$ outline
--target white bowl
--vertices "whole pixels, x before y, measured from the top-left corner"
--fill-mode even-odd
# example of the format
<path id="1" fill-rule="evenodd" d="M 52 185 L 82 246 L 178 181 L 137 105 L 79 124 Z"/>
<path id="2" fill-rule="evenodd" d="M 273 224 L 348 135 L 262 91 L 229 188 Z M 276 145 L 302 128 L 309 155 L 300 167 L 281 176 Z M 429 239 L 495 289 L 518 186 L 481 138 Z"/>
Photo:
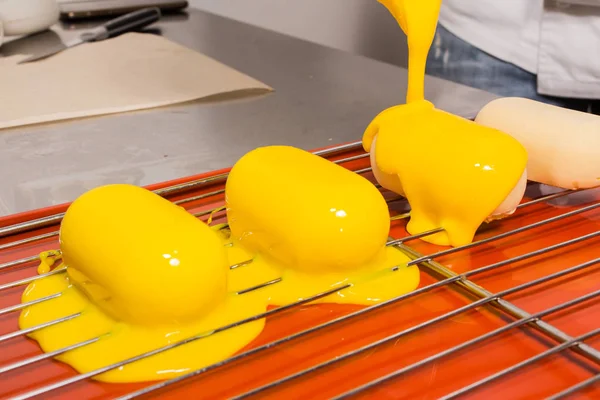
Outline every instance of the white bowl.
<path id="1" fill-rule="evenodd" d="M 13 36 L 26 35 L 46 30 L 59 21 L 60 13 L 58 3 L 54 0 L 0 0 L 0 19 L 2 22 L 5 36 Z"/>

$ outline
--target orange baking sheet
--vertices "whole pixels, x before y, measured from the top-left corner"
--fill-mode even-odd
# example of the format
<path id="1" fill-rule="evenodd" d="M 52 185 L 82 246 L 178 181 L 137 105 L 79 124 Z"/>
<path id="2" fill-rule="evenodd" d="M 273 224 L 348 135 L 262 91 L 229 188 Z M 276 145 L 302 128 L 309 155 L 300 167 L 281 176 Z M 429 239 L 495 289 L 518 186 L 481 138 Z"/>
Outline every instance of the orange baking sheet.
<path id="1" fill-rule="evenodd" d="M 218 399 L 232 397 L 306 369 L 432 319 L 473 302 L 477 299 L 456 285 L 447 285 L 362 315 L 212 370 L 155 392 L 145 397 Z M 332 397 L 515 321 L 512 317 L 488 305 L 479 307 L 382 345 L 259 394 L 253 398 L 324 399 Z M 361 393 L 359 398 L 396 399 L 433 399 L 457 390 L 557 345 L 556 341 L 526 326 L 513 329 L 477 345 L 430 363 Z M 487 399 L 537 399 L 553 394 L 600 373 L 600 366 L 570 350 L 566 350 L 473 391 L 467 397 Z M 600 230 L 600 208 L 435 260 L 458 274 Z M 600 257 L 600 238 L 596 238 L 471 277 L 472 281 L 494 293 Z M 600 289 L 600 264 L 581 271 L 506 297 L 509 301 L 532 314 Z M 268 318 L 264 332 L 242 352 L 298 332 L 360 309 L 356 306 L 322 305 L 303 305 Z M 0 375 L 0 398 L 8 398 L 77 375 L 73 369 L 62 363 L 46 360 L 41 362 Z M 595 299 L 543 319 L 571 336 L 577 336 L 600 327 L 600 300 Z M 475 239 L 480 240 L 577 209 L 582 206 L 558 207 L 542 203 L 520 209 L 508 219 L 485 226 Z M 81 399 L 109 399 L 135 391 L 151 384 L 110 384 L 86 380 L 45 394 L 42 398 Z M 36 343 L 23 336 L 0 343 L 0 367 L 41 353 Z M 6 263 L 58 247 L 57 237 L 0 250 L 0 263 Z M 167 198 L 173 201 L 221 191 L 224 183 L 222 178 L 208 184 L 195 184 Z M 0 285 L 36 275 L 36 262 L 0 270 Z M 12 216 L 0 220 L 0 227 L 43 217 L 65 211 L 67 204 Z M 223 193 L 180 204 L 194 213 L 223 205 Z M 23 287 L 0 291 L 0 309 L 19 303 Z M 57 230 L 58 224 L 2 238 L 0 245 Z M 18 312 L 0 316 L 0 335 L 17 330 Z M 175 185 L 182 185 L 228 172 L 224 170 L 149 187 L 153 190 Z M 444 249 L 415 239 L 406 244 L 422 254 L 431 254 Z M 406 218 L 392 222 L 391 237 L 398 238 L 409 236 L 405 230 Z M 443 279 L 421 266 L 421 288 Z M 370 166 L 367 158 L 340 164 L 355 171 Z M 600 389 L 593 387 L 578 393 L 575 398 L 600 398 Z M 390 202 L 392 215 L 404 212 L 407 204 L 402 199 Z M 331 159 L 341 159 L 361 154 L 361 149 L 337 154 Z M 585 342 L 597 349 L 600 341 L 598 337 Z M 217 213 L 215 223 L 224 219 L 224 213 Z M 385 192 L 387 199 L 396 199 L 395 195 Z"/>

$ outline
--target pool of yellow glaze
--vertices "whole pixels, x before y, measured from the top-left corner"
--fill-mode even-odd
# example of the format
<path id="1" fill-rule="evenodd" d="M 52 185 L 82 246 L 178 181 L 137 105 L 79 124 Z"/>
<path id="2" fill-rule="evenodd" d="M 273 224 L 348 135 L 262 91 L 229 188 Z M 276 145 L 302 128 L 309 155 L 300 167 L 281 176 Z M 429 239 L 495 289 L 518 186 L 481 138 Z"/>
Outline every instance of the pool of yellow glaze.
<path id="1" fill-rule="evenodd" d="M 264 320 L 255 321 L 214 335 L 207 335 L 214 329 L 266 311 L 264 298 L 257 292 L 240 295 L 231 293 L 211 311 L 197 319 L 184 323 L 173 322 L 150 327 L 114 320 L 76 288 L 66 273 L 47 277 L 29 285 L 22 298 L 23 302 L 34 300 L 60 292 L 60 297 L 28 307 L 20 316 L 21 329 L 80 313 L 77 317 L 27 335 L 39 343 L 44 352 L 51 352 L 96 338 L 100 338 L 92 343 L 56 356 L 57 359 L 70 365 L 80 373 L 86 373 L 189 338 L 206 336 L 186 344 L 104 373 L 93 378 L 104 382 L 132 382 L 168 379 L 222 360 L 234 354 L 259 335 L 264 325 Z"/>
<path id="2" fill-rule="evenodd" d="M 226 192 L 231 224 L 209 227 L 181 208 L 148 191 L 128 185 L 112 185 L 87 192 L 71 205 L 61 227 L 61 250 L 42 254 L 39 273 L 47 273 L 55 261 L 65 272 L 34 281 L 25 290 L 21 301 L 28 302 L 58 293 L 59 297 L 25 308 L 20 317 L 20 328 L 24 329 L 69 316 L 74 318 L 29 334 L 47 353 L 89 341 L 93 342 L 55 356 L 81 373 L 86 373 L 189 338 L 195 339 L 186 344 L 103 373 L 93 378 L 108 382 L 130 382 L 169 379 L 220 361 L 238 352 L 258 336 L 266 321 L 261 319 L 210 335 L 212 331 L 231 323 L 264 313 L 268 307 L 286 305 L 338 287 L 339 291 L 317 301 L 321 303 L 374 304 L 414 290 L 420 281 L 417 266 L 407 267 L 409 257 L 397 248 L 385 246 L 390 222 L 385 200 L 369 181 L 339 166 L 304 151 L 287 147 L 274 147 L 256 152 L 234 167 Z M 260 230 L 271 230 L 264 238 L 277 238 L 276 242 L 248 241 L 248 237 L 260 238 Z M 288 201 L 288 207 L 277 207 L 271 202 L 299 197 L 302 201 Z M 245 290 L 274 280 L 278 282 L 250 291 Z M 252 229 L 234 235 L 235 227 Z"/>
<path id="3" fill-rule="evenodd" d="M 204 335 L 217 328 L 264 312 L 267 306 L 264 298 L 253 292 L 243 296 L 228 291 L 227 285 L 229 266 L 222 238 L 217 232 L 182 208 L 145 189 L 129 185 L 108 185 L 88 191 L 73 202 L 65 214 L 60 231 L 60 253 L 42 254 L 38 273 L 46 273 L 57 258 L 63 258 L 59 268 L 66 271 L 32 282 L 25 290 L 21 301 L 28 302 L 59 293 L 59 297 L 27 307 L 21 313 L 19 322 L 22 330 L 60 318 L 77 315 L 73 318 L 29 334 L 47 353 L 97 338 L 95 342 L 56 356 L 83 374 L 182 340 Z M 256 338 L 262 330 L 265 321 L 258 320 L 168 351 L 99 375 L 96 379 L 113 382 L 133 382 L 170 378 L 221 360 L 233 354 Z"/>
<path id="4" fill-rule="evenodd" d="M 318 274 L 297 269 L 291 269 L 280 263 L 261 254 L 253 254 L 244 249 L 239 241 L 231 237 L 230 233 L 226 228 L 223 232 L 229 251 L 229 255 L 232 265 L 241 265 L 230 274 L 229 288 L 233 291 L 239 291 L 281 278 L 278 283 L 264 287 L 260 291 L 270 305 L 284 305 L 322 293 L 338 287 L 343 289 L 313 302 L 313 304 L 325 303 L 369 305 L 385 301 L 411 291 L 417 287 L 420 279 L 418 267 L 414 266 L 407 267 L 408 257 L 399 249 L 392 247 L 385 248 L 374 260 L 353 271 L 332 271 Z"/>
<path id="5" fill-rule="evenodd" d="M 321 299 L 314 303 L 375 304 L 414 290 L 419 284 L 419 272 L 416 266 L 406 267 L 408 257 L 399 250 L 391 247 L 382 253 L 381 258 L 355 273 L 331 273 L 317 276 L 289 270 L 259 255 L 252 255 L 231 239 L 227 228 L 221 233 L 232 264 L 244 264 L 229 271 L 229 293 L 224 302 L 202 318 L 187 324 L 175 323 L 149 327 L 113 320 L 71 283 L 67 273 L 46 277 L 29 285 L 22 298 L 23 303 L 61 292 L 60 297 L 31 306 L 24 310 L 20 318 L 21 329 L 77 314 L 74 318 L 28 335 L 37 341 L 45 352 L 50 352 L 98 338 L 94 342 L 55 357 L 83 374 L 188 338 L 202 337 L 184 345 L 98 375 L 94 379 L 109 382 L 130 382 L 169 379 L 220 361 L 234 354 L 260 334 L 264 325 L 263 319 L 210 335 L 211 330 L 265 312 L 267 305 L 283 305 L 349 284 L 353 285 Z M 236 292 L 274 280 L 281 277 L 281 282 L 242 294 Z M 47 272 L 49 268 L 40 268 L 41 273 Z M 63 263 L 57 269 L 65 268 Z"/>

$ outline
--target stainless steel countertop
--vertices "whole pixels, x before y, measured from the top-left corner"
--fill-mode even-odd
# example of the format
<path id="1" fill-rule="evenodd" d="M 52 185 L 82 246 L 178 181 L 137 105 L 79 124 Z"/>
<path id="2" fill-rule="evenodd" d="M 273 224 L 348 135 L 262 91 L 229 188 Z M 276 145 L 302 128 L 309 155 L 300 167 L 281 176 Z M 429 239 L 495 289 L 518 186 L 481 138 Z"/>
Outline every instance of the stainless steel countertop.
<path id="1" fill-rule="evenodd" d="M 157 109 L 4 130 L 0 130 L 0 216 L 70 201 L 87 190 L 103 184 L 122 183 L 145 185 L 231 166 L 244 153 L 258 146 L 284 144 L 311 149 L 360 139 L 364 129 L 377 113 L 390 106 L 404 101 L 407 73 L 402 68 L 332 49 L 196 10 L 190 9 L 185 16 L 168 16 L 157 25 L 165 37 L 199 51 L 272 86 L 276 91 L 265 96 L 220 102 L 195 102 Z M 471 118 L 485 104 L 496 97 L 491 94 L 430 77 L 426 85 L 426 96 L 440 108 Z M 45 36 L 53 40 L 73 36 L 76 27 L 58 28 Z M 9 52 L 19 47 L 8 43 L 0 51 Z"/>

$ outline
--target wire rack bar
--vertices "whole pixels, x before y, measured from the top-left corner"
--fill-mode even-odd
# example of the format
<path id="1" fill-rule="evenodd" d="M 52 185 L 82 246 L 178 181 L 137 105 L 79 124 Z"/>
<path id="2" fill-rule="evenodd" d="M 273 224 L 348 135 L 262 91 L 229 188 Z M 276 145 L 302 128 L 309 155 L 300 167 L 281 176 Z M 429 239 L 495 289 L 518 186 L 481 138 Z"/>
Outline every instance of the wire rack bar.
<path id="1" fill-rule="evenodd" d="M 38 228 L 44 227 L 58 223 L 63 219 L 65 213 L 59 213 L 57 214 L 41 218 L 20 223 L 0 228 L 0 238 L 23 232 Z"/>
<path id="2" fill-rule="evenodd" d="M 591 205 L 575 210 L 528 225 L 481 240 L 473 242 L 469 244 L 440 251 L 430 255 L 423 256 L 412 261 L 408 265 L 415 265 L 425 261 L 430 261 L 434 259 L 461 251 L 469 249 L 498 240 L 536 228 L 548 224 L 573 216 L 599 208 L 600 208 L 600 203 L 596 203 Z"/>
<path id="3" fill-rule="evenodd" d="M 67 269 L 56 269 L 47 273 L 34 276 L 11 282 L 6 284 L 0 285 L 0 291 L 28 284 L 34 281 L 45 278 L 49 276 L 65 273 Z"/>
<path id="4" fill-rule="evenodd" d="M 362 148 L 362 141 L 356 141 L 349 143 L 313 152 L 313 154 L 320 156 L 326 156 L 333 155 L 337 153 L 348 151 L 360 149 Z"/>
<path id="5" fill-rule="evenodd" d="M 49 238 L 56 236 L 58 236 L 59 232 L 60 231 L 56 231 L 48 233 L 28 238 L 12 242 L 0 245 L 0 251 L 2 251 L 6 249 L 24 244 Z"/>
<path id="6" fill-rule="evenodd" d="M 600 295 L 600 289 L 593 292 L 557 305 L 523 319 L 520 319 L 483 335 L 441 352 L 391 373 L 351 390 L 333 398 L 336 400 L 346 398 L 357 394 L 393 379 L 429 363 L 450 355 L 503 333 L 517 327 L 525 325 L 535 320 L 566 309 L 593 299 Z"/>
<path id="7" fill-rule="evenodd" d="M 33 332 L 58 323 L 67 321 L 81 315 L 81 312 L 70 316 L 59 318 L 24 330 L 20 330 L 0 336 L 0 342 L 14 337 Z M 53 275 L 65 273 L 67 269 L 64 268 L 51 271 L 47 273 L 16 281 L 0 286 L 0 291 L 6 289 L 24 285 Z M 0 315 L 6 314 L 12 312 L 59 297 L 63 293 L 57 293 L 28 302 L 14 305 L 0 309 Z M 264 287 L 272 285 L 281 281 L 281 278 L 278 278 L 240 291 L 235 294 L 239 295 L 260 289 Z M 230 266 L 230 270 L 252 263 L 253 260 L 247 260 L 247 261 Z"/>
<path id="8" fill-rule="evenodd" d="M 13 332 L 0 336 L 0 343 L 10 339 L 28 334 L 42 329 L 51 326 L 73 319 L 81 315 L 81 313 L 76 313 L 58 319 L 24 329 Z"/>
<path id="9" fill-rule="evenodd" d="M 282 278 L 277 278 L 270 281 L 262 283 L 258 285 L 238 291 L 237 294 L 240 295 L 260 289 L 280 282 L 282 281 Z"/>
<path id="10" fill-rule="evenodd" d="M 477 269 L 476 271 L 478 274 L 493 270 L 499 267 L 521 261 L 556 250 L 599 236 L 600 232 L 595 232 L 562 242 L 518 256 L 491 264 Z M 438 266 L 442 265 L 434 261 L 429 261 L 422 264 L 427 266 L 430 265 Z M 471 276 L 472 271 L 462 274 L 463 277 Z"/>
<path id="11" fill-rule="evenodd" d="M 347 162 L 355 161 L 371 157 L 369 153 L 364 153 L 366 154 L 362 154 L 345 158 L 332 161 L 335 164 L 339 164 Z"/>
<path id="12" fill-rule="evenodd" d="M 534 200 L 530 201 L 526 203 L 522 203 L 517 206 L 517 210 L 525 206 L 526 205 L 531 205 L 539 203 L 546 201 L 552 200 L 566 196 L 571 194 L 577 192 L 577 190 L 565 190 L 560 192 L 543 196 L 540 197 Z M 586 191 L 592 189 L 584 189 L 579 191 L 582 191 L 580 192 Z"/>
<path id="13" fill-rule="evenodd" d="M 36 261 L 39 261 L 39 255 L 37 255 L 33 256 L 27 257 L 12 261 L 1 264 L 0 265 L 0 270 L 2 270 L 6 269 L 25 264 Z"/>
<path id="14" fill-rule="evenodd" d="M 558 353 L 581 342 L 589 339 L 600 334 L 600 328 L 599 328 L 592 331 L 572 339 L 557 346 L 555 346 L 539 354 L 503 370 L 472 384 L 458 390 L 441 398 L 441 399 L 446 400 L 453 399 L 470 392 L 505 376 L 513 373 L 523 368 L 533 364 L 545 358 Z"/>
<path id="15" fill-rule="evenodd" d="M 165 196 L 179 193 L 198 188 L 208 184 L 220 183 L 225 181 L 230 173 L 222 173 L 207 178 L 203 178 L 179 184 L 156 190 L 153 192 L 159 195 L 164 197 Z"/>
<path id="16" fill-rule="evenodd" d="M 527 258 L 530 258 L 579 243 L 600 236 L 600 231 L 589 234 L 550 246 L 546 248 L 531 252 L 523 256 L 518 256 L 512 259 L 517 262 Z M 565 343 L 574 339 L 569 335 L 543 320 L 537 320 L 531 325 L 537 330 L 549 337 L 560 343 Z M 520 319 L 530 317 L 529 313 L 504 299 L 498 298 L 492 305 L 515 318 Z M 462 279 L 456 283 L 473 295 L 479 298 L 487 298 L 494 294 L 468 279 Z M 577 353 L 594 362 L 600 365 L 600 352 L 584 343 L 578 344 L 572 349 Z M 434 261 L 420 264 L 433 272 L 447 278 L 458 276 L 455 272 Z M 479 269 L 480 273 L 483 273 L 499 266 L 506 265 L 506 262 L 499 262 Z M 419 254 L 412 249 L 404 246 L 407 252 L 416 256 Z"/>
<path id="17" fill-rule="evenodd" d="M 37 276 L 38 277 L 28 278 L 8 285 L 12 286 L 11 287 L 28 283 L 33 280 L 42 278 L 56 273 L 60 273 L 64 272 L 64 268 L 60 270 L 55 270 L 45 274 Z M 239 294 L 245 293 L 251 290 L 256 290 L 262 287 L 279 282 L 281 279 L 277 279 L 239 292 Z M 456 277 L 456 279 L 452 278 L 446 281 L 438 282 L 439 286 L 449 283 L 453 282 L 461 277 Z M 351 286 L 347 285 L 345 286 L 339 287 L 332 289 L 334 293 L 341 290 Z M 285 306 L 290 308 L 297 305 L 304 304 L 305 301 L 301 301 Z M 416 295 L 419 291 L 418 291 L 407 294 L 407 296 L 403 296 L 403 298 Z M 430 285 L 430 287 L 422 288 L 423 289 L 431 289 L 437 285 Z M 57 323 L 62 321 L 58 320 L 49 322 L 49 324 Z M 9 335 L 17 335 L 20 333 L 16 332 Z M 29 364 L 36 361 L 27 362 L 28 360 L 24 360 Z M 40 327 L 35 327 L 35 330 L 42 328 Z M 405 241 L 411 238 L 404 238 L 404 242 Z M 471 273 L 477 272 L 476 269 L 475 271 L 471 271 Z M 317 294 L 318 298 L 323 297 L 318 295 Z M 214 330 L 211 334 L 216 332 Z M 279 310 L 277 309 L 272 311 Z M 203 337 L 204 335 L 200 335 Z M 148 356 L 152 354 L 146 355 Z"/>
<path id="18" fill-rule="evenodd" d="M 7 334 L 0 338 L 0 342 L 7 339 L 36 331 L 55 324 L 69 320 L 79 315 L 72 316 L 58 319 L 30 328 L 25 331 L 18 331 Z M 29 302 L 15 305 L 0 310 L 0 314 L 11 312 L 55 298 L 61 295 L 62 293 L 52 295 Z M 281 282 L 282 278 L 277 278 L 270 281 L 248 288 L 241 290 L 235 294 L 241 295 L 253 291 Z M 4 285 L 8 288 L 29 283 L 32 281 L 47 277 L 48 273 L 43 275 L 36 276 Z M 399 240 L 391 240 L 385 245 L 392 245 L 416 239 L 423 236 L 423 234 L 403 238 Z M 10 369 L 16 368 L 20 366 L 29 365 L 33 363 L 46 358 L 37 356 L 18 363 L 16 367 Z M 251 264 L 254 260 L 247 260 L 230 266 L 230 269 L 234 269 Z M 57 350 L 53 353 L 61 354 L 74 348 L 70 345 L 69 347 Z M 75 348 L 90 344 L 99 339 L 99 336 L 92 341 L 88 341 L 84 344 L 78 345 Z M 57 273 L 64 273 L 66 269 L 51 271 L 50 275 Z M 397 271 L 397 266 L 392 269 Z"/>
<path id="19" fill-rule="evenodd" d="M 186 198 L 173 202 L 174 204 L 179 205 L 189 202 L 205 199 L 214 196 L 220 195 L 225 193 L 225 189 L 221 189 L 219 190 L 218 190 L 200 195 L 194 196 L 187 198 Z"/>
<path id="20" fill-rule="evenodd" d="M 0 374 L 8 372 L 19 368 L 24 367 L 43 360 L 50 359 L 57 356 L 65 353 L 72 350 L 82 347 L 100 340 L 100 337 L 96 337 L 55 351 L 42 354 L 1 367 L 0 368 Z"/>
<path id="21" fill-rule="evenodd" d="M 437 228 L 432 230 L 424 232 L 407 237 L 396 239 L 389 241 L 386 245 L 391 246 L 389 245 L 394 245 L 403 243 L 407 241 L 421 238 L 435 234 L 444 231 L 444 228 Z"/>
<path id="22" fill-rule="evenodd" d="M 552 396 L 547 398 L 547 400 L 557 400 L 565 398 L 579 391 L 589 387 L 600 382 L 600 374 L 598 374 L 569 388 Z"/>
<path id="23" fill-rule="evenodd" d="M 23 400 L 38 396 L 71 384 L 90 378 L 103 373 L 137 361 L 192 342 L 217 333 L 277 314 L 281 313 L 295 307 L 312 302 L 335 293 L 340 290 L 350 287 L 350 284 L 346 284 L 287 305 L 278 307 L 233 323 L 200 334 L 181 341 L 172 343 L 168 345 L 128 359 L 67 379 L 43 387 L 20 395 L 13 398 L 13 400 Z"/>
<path id="24" fill-rule="evenodd" d="M 400 220 L 409 218 L 410 216 L 410 212 L 405 213 L 401 214 L 394 216 L 393 216 L 389 219 L 392 221 Z"/>
<path id="25" fill-rule="evenodd" d="M 367 167 L 362 169 L 356 170 L 354 172 L 359 175 L 367 172 L 371 172 L 372 170 L 372 168 L 371 167 Z"/>
<path id="26" fill-rule="evenodd" d="M 61 296 L 63 293 L 57 293 L 51 295 L 34 300 L 0 309 L 0 316 L 6 314 L 13 312 L 18 311 L 27 307 L 47 301 Z"/>
<path id="27" fill-rule="evenodd" d="M 502 297 L 516 293 L 547 282 L 600 263 L 600 258 L 555 273 L 514 287 L 483 298 L 447 313 L 364 346 L 329 360 L 257 388 L 233 398 L 235 400 L 246 398 L 291 381 L 300 377 L 333 365 L 342 361 L 376 348 L 381 345 L 429 327 L 439 322 L 445 321 L 458 315 L 497 300 Z M 599 295 L 600 291 L 596 291 L 591 295 L 584 296 L 578 299 L 578 303 L 565 303 L 559 306 L 563 308 L 546 310 L 542 314 L 530 316 L 517 322 L 521 321 L 522 323 L 518 325 L 510 324 L 500 328 L 503 331 L 496 331 L 499 333 L 516 326 L 531 322 L 536 319 L 551 312 L 555 312 L 579 303 Z M 470 346 L 472 341 L 468 341 L 456 347 L 461 349 L 464 347 Z M 403 369 L 420 367 L 423 363 L 421 361 Z M 446 351 L 438 354 L 435 356 L 445 355 Z"/>

